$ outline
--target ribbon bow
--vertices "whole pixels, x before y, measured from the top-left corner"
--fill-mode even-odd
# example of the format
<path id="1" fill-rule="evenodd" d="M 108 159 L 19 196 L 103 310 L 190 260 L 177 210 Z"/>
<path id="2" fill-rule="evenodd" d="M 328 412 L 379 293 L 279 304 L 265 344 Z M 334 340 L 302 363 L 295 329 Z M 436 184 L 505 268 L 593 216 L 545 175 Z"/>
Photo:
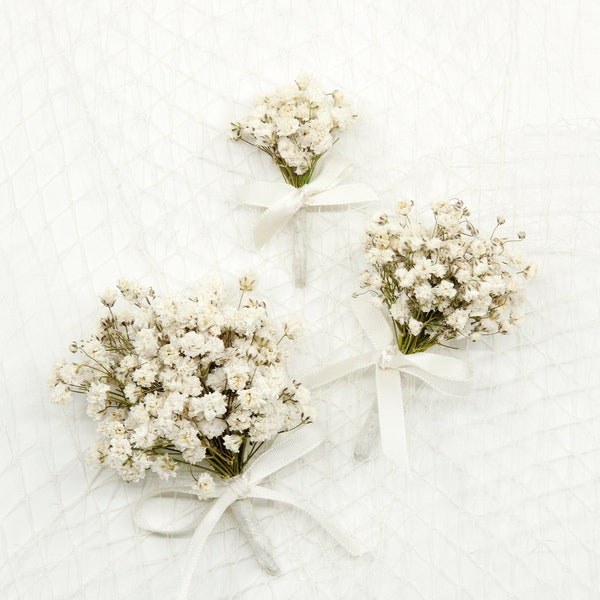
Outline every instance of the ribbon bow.
<path id="1" fill-rule="evenodd" d="M 421 380 L 438 391 L 451 396 L 468 396 L 472 380 L 472 370 L 469 364 L 455 358 L 424 352 L 407 355 L 403 354 L 398 350 L 393 332 L 380 310 L 370 303 L 363 301 L 357 301 L 352 308 L 375 350 L 327 366 L 302 378 L 304 384 L 311 389 L 330 383 L 351 373 L 375 365 L 376 375 L 376 388 L 380 431 L 383 454 L 405 470 L 409 470 L 402 388 L 400 373 L 404 372 Z"/>
<path id="2" fill-rule="evenodd" d="M 366 185 L 361 183 L 339 185 L 340 182 L 347 178 L 352 170 L 352 166 L 336 156 L 331 156 L 324 162 L 321 170 L 309 183 L 299 188 L 286 183 L 262 182 L 249 182 L 241 189 L 241 202 L 246 205 L 262 207 L 267 209 L 260 217 L 254 229 L 255 244 L 260 247 L 289 222 L 300 209 L 309 207 L 349 205 L 375 201 L 377 197 L 372 189 Z"/>
<path id="3" fill-rule="evenodd" d="M 302 457 L 320 445 L 324 439 L 324 433 L 315 425 L 290 432 L 279 435 L 269 449 L 253 461 L 243 474 L 223 482 L 217 489 L 217 496 L 208 510 L 199 516 L 189 525 L 177 528 L 168 528 L 153 526 L 146 517 L 144 510 L 147 501 L 157 497 L 179 494 L 195 495 L 193 491 L 182 488 L 163 488 L 155 490 L 144 496 L 134 505 L 134 520 L 139 527 L 151 532 L 163 534 L 180 534 L 195 529 L 190 546 L 185 574 L 177 600 L 187 600 L 195 568 L 197 564 L 204 544 L 226 509 L 238 499 L 247 498 L 257 498 L 286 503 L 294 506 L 307 513 L 314 519 L 343 547 L 355 557 L 365 552 L 362 545 L 354 539 L 346 535 L 313 509 L 286 494 L 258 485 L 265 478 Z"/>

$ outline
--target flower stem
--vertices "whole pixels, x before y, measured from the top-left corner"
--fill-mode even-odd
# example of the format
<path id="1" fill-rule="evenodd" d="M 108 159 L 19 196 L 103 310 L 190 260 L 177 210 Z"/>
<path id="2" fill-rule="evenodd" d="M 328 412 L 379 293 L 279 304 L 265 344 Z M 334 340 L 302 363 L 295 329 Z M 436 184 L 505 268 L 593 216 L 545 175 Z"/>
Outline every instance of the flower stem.
<path id="1" fill-rule="evenodd" d="M 306 274 L 307 266 L 306 247 L 307 243 L 306 236 L 306 211 L 301 209 L 295 216 L 294 220 L 293 243 L 293 260 L 294 278 L 296 287 L 303 288 L 306 286 Z"/>
<path id="2" fill-rule="evenodd" d="M 293 244 L 293 262 L 294 278 L 296 287 L 302 288 L 306 286 L 306 248 L 307 244 L 306 235 L 306 229 L 307 227 L 305 209 L 300 209 L 294 217 Z M 306 172 L 298 174 L 286 164 L 273 157 L 287 183 L 299 189 L 311 181 L 319 156 L 315 158 Z"/>

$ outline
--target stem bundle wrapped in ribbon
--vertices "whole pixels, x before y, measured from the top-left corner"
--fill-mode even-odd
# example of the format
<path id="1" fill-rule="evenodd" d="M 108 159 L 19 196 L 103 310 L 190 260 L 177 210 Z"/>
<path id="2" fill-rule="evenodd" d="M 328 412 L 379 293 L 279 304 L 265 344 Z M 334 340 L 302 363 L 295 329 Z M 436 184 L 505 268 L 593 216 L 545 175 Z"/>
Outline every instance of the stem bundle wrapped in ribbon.
<path id="1" fill-rule="evenodd" d="M 304 237 L 304 217 L 296 214 L 306 209 L 321 207 L 337 207 L 375 201 L 375 194 L 368 186 L 359 183 L 339 185 L 350 173 L 352 167 L 337 157 L 331 157 L 311 182 L 300 188 L 295 188 L 283 183 L 263 182 L 251 182 L 242 187 L 241 198 L 243 204 L 267 208 L 255 226 L 254 235 L 256 245 L 260 246 L 295 217 L 295 249 L 296 257 L 294 264 L 296 285 L 301 286 L 305 285 L 306 245 Z"/>
<path id="2" fill-rule="evenodd" d="M 461 201 L 439 202 L 433 206 L 433 224 L 428 226 L 420 222 L 411 222 L 412 202 L 398 202 L 396 215 L 383 214 L 376 217 L 366 230 L 365 249 L 370 266 L 365 272 L 362 284 L 373 296 L 378 308 L 368 303 L 360 303 L 354 308 L 359 320 L 377 351 L 336 363 L 304 378 L 308 387 L 315 388 L 364 367 L 375 365 L 380 429 L 384 454 L 403 467 L 408 468 L 400 373 L 419 379 L 444 394 L 459 396 L 467 395 L 472 374 L 470 367 L 459 359 L 425 352 L 456 338 L 478 340 L 481 335 L 506 334 L 513 330 L 521 315 L 519 309 L 523 301 L 521 279 L 534 277 L 535 265 L 526 263 L 519 254 L 509 249 L 509 244 L 525 238 L 521 231 L 514 240 L 498 237 L 495 231 L 505 220 L 498 216 L 497 226 L 488 238 L 482 236 L 468 219 L 470 213 Z M 372 431 L 374 419 L 369 416 L 365 431 Z M 366 446 L 362 438 L 358 446 Z M 379 308 L 388 313 L 385 318 Z"/>
<path id="3" fill-rule="evenodd" d="M 281 171 L 286 184 L 259 182 L 248 184 L 242 192 L 242 203 L 267 209 L 257 223 L 254 234 L 256 245 L 260 247 L 290 221 L 294 220 L 294 271 L 296 286 L 303 287 L 306 282 L 306 233 L 304 208 L 340 206 L 374 201 L 376 197 L 367 185 L 357 184 L 335 187 L 349 175 L 352 167 L 338 159 L 317 173 L 317 163 L 335 142 L 340 131 L 346 128 L 356 116 L 346 102 L 341 92 L 335 91 L 330 94 L 323 93 L 310 77 L 301 77 L 295 83 L 259 100 L 253 112 L 243 121 L 231 124 L 233 138 L 253 145 L 269 155 Z"/>

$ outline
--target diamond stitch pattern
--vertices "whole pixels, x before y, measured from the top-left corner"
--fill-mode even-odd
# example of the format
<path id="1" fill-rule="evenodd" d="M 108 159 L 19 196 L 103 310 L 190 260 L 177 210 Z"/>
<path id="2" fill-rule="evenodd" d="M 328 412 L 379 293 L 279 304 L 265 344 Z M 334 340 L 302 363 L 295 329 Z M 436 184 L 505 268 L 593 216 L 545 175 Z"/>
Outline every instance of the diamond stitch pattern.
<path id="1" fill-rule="evenodd" d="M 477 377 L 470 397 L 456 400 L 429 390 L 405 406 L 411 477 L 402 476 L 378 453 L 362 464 L 352 461 L 353 442 L 374 398 L 373 372 L 368 369 L 315 391 L 319 417 L 329 436 L 323 447 L 273 476 L 268 484 L 320 508 L 333 522 L 367 543 L 369 554 L 352 559 L 306 514 L 276 503 L 256 502 L 256 512 L 272 541 L 283 575 L 273 579 L 258 570 L 250 549 L 227 513 L 208 538 L 192 586 L 197 595 L 215 599 L 478 600 L 595 600 L 600 588 L 600 426 L 599 311 L 600 154 L 598 57 L 600 9 L 594 2 L 564 3 L 374 1 L 307 0 L 302 3 L 198 0 L 110 2 L 72 0 L 5 2 L 0 3 L 0 282 L 2 353 L 0 365 L 0 597 L 7 600 L 171 599 L 183 574 L 189 537 L 160 537 L 135 529 L 130 507 L 149 484 L 124 484 L 107 472 L 94 472 L 84 465 L 83 454 L 94 437 L 94 425 L 77 402 L 61 410 L 50 403 L 46 382 L 51 363 L 88 330 L 97 308 L 96 295 L 123 274 L 165 290 L 178 288 L 210 272 L 220 272 L 232 285 L 243 270 L 253 269 L 276 317 L 294 314 L 305 320 L 305 335 L 293 350 L 291 368 L 297 377 L 317 366 L 370 348 L 349 306 L 362 267 L 359 237 L 370 214 L 403 196 L 423 207 L 436 198 L 462 197 L 483 229 L 501 213 L 511 229 L 528 231 L 522 248 L 539 263 L 539 278 L 529 286 L 526 318 L 519 334 L 471 344 L 467 352 Z M 237 191 L 246 180 L 279 181 L 279 173 L 263 154 L 227 140 L 229 121 L 246 114 L 254 98 L 304 71 L 313 72 L 327 89 L 343 89 L 361 117 L 333 149 L 356 164 L 349 181 L 369 183 L 381 197 L 380 205 L 310 213 L 307 289 L 293 289 L 291 227 L 276 236 L 259 252 L 253 248 L 251 230 L 259 212 L 238 205 Z"/>

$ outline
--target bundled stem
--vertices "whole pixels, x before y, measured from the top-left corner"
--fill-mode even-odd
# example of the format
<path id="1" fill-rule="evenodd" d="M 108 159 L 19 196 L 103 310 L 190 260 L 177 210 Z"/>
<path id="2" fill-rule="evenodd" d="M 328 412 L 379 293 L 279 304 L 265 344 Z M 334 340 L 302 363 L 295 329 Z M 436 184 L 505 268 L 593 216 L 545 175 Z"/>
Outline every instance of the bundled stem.
<path id="1" fill-rule="evenodd" d="M 294 217 L 293 228 L 293 263 L 294 279 L 296 287 L 302 288 L 306 286 L 307 255 L 307 225 L 306 214 L 304 210 L 300 210 Z M 300 188 L 308 183 L 312 178 L 317 162 L 320 157 L 315 157 L 309 170 L 302 174 L 297 174 L 289 167 L 282 162 L 278 162 L 279 158 L 273 157 L 287 183 L 297 188 Z"/>
<path id="2" fill-rule="evenodd" d="M 262 569 L 269 574 L 274 576 L 279 575 L 281 571 L 272 554 L 272 545 L 268 537 L 259 524 L 252 505 L 249 499 L 240 499 L 231 505 L 231 511 L 239 528 L 245 535 L 252 549 L 257 562 Z"/>
<path id="3" fill-rule="evenodd" d="M 373 451 L 379 428 L 378 419 L 377 405 L 376 402 L 370 406 L 364 423 L 358 435 L 354 450 L 354 458 L 358 461 L 363 461 L 370 457 Z"/>

